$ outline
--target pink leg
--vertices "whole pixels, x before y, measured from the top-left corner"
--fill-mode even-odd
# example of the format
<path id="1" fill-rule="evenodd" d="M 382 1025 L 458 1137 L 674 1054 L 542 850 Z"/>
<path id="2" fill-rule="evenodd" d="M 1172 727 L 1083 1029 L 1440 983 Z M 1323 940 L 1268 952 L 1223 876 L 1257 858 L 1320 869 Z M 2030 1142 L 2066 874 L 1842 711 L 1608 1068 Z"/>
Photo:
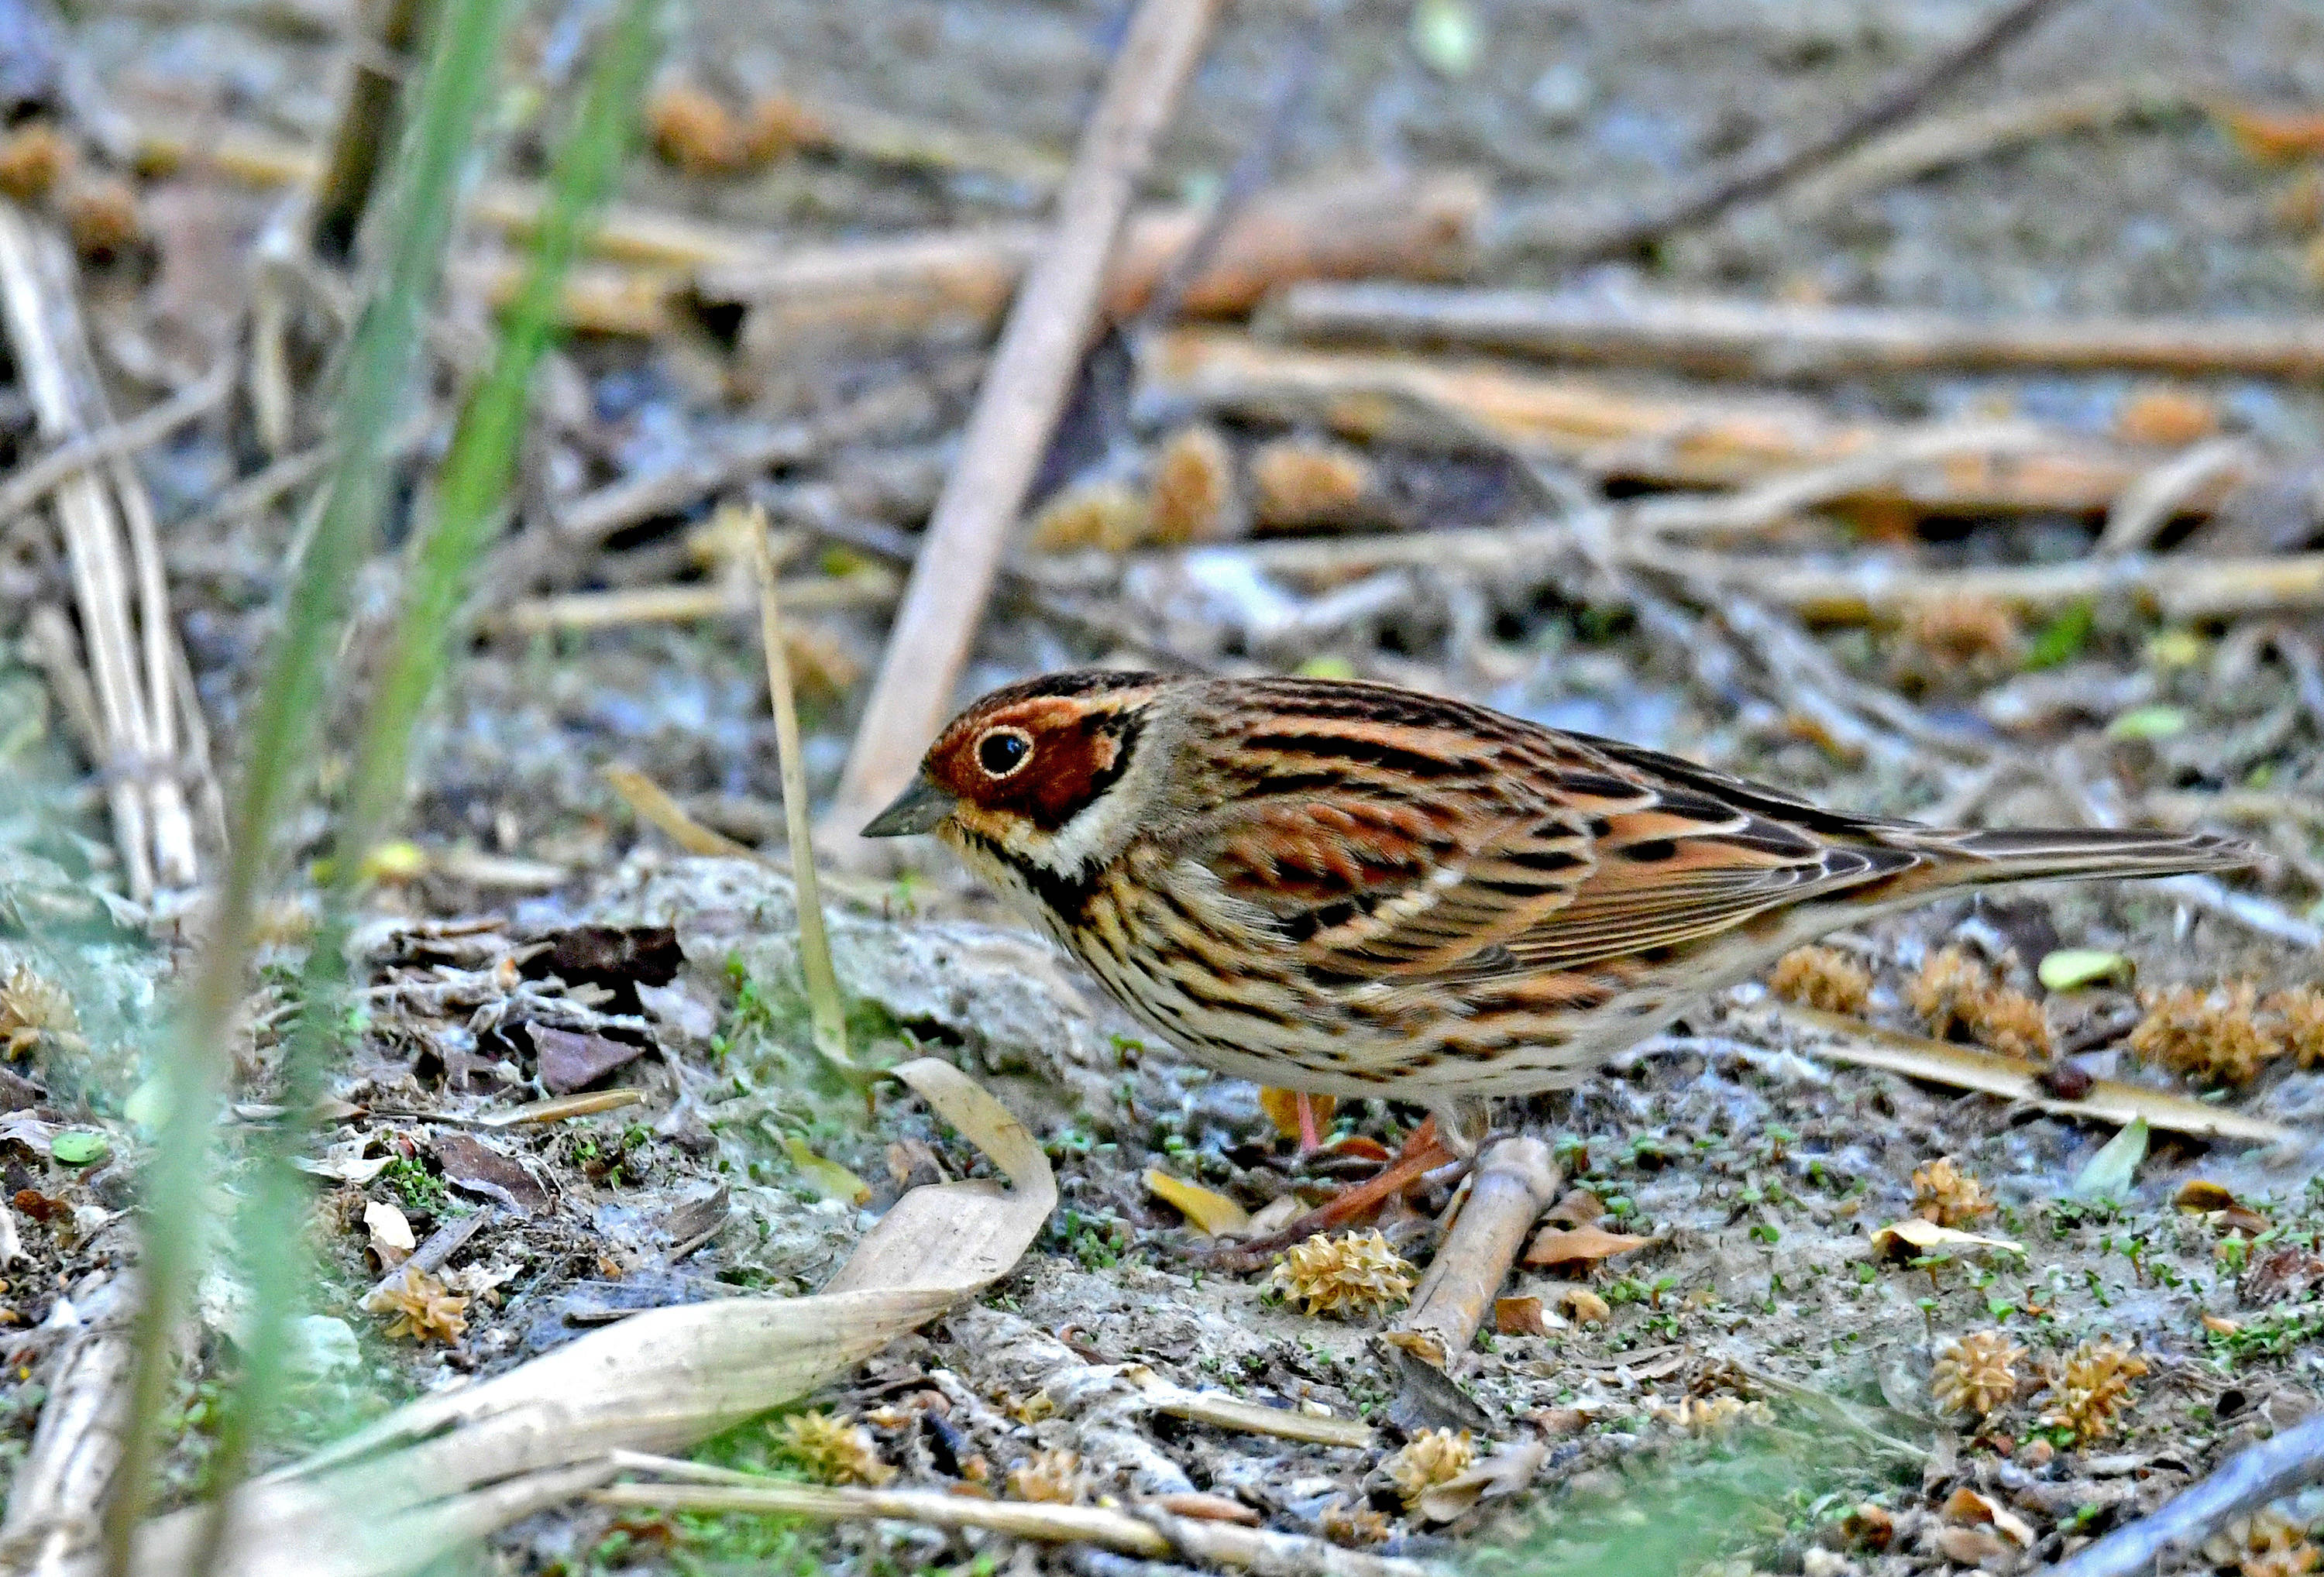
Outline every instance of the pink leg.
<path id="1" fill-rule="evenodd" d="M 1319 1148 L 1321 1142 L 1312 1097 L 1305 1092 L 1295 1092 L 1294 1100 L 1299 1134 L 1298 1153 L 1303 1156 Z"/>

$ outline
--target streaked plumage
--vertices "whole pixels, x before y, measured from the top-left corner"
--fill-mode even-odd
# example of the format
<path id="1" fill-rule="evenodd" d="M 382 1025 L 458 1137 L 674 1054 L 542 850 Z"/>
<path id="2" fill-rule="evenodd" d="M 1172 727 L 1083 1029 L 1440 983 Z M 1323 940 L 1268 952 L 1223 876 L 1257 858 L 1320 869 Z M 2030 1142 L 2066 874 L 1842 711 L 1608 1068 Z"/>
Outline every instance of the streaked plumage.
<path id="1" fill-rule="evenodd" d="M 2246 864 L 2245 846 L 2212 836 L 2091 830 L 1966 832 L 1836 811 L 1653 751 L 1542 727 L 1466 704 L 1378 685 L 1292 678 L 1220 679 L 1086 669 L 1038 678 L 986 696 L 945 728 L 910 790 L 864 830 L 870 836 L 932 831 L 1081 961 L 1136 1018 L 1190 1056 L 1229 1074 L 1310 1093 L 1392 1095 L 1436 1106 L 1572 1084 L 1601 1059 L 1816 934 L 1966 886 L 2021 880 L 2165 874 Z"/>

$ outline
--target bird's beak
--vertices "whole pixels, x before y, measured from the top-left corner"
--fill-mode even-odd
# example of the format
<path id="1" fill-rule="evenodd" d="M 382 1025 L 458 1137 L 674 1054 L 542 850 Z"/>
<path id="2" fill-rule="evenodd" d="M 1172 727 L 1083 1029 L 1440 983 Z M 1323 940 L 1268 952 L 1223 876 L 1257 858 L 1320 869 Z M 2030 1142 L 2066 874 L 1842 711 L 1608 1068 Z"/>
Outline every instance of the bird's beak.
<path id="1" fill-rule="evenodd" d="M 906 790 L 861 830 L 863 837 L 888 837 L 924 834 L 934 830 L 954 811 L 958 802 L 955 797 L 938 787 L 930 778 L 921 772 Z"/>

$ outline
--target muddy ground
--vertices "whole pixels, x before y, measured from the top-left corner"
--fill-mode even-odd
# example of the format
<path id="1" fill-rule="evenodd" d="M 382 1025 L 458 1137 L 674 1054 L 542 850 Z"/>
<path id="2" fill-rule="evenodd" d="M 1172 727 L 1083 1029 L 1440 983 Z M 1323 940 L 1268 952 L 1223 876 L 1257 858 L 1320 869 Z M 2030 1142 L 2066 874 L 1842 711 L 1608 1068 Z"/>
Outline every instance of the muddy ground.
<path id="1" fill-rule="evenodd" d="M 1327 1186 L 1238 1084 L 1176 1059 L 928 851 L 912 876 L 834 895 L 840 972 L 874 1056 L 953 1056 L 1027 1118 L 1058 1168 L 1064 1204 L 1015 1275 L 816 1402 L 865 1425 L 899 1483 L 1010 1485 L 1040 1452 L 1076 1452 L 1083 1498 L 1211 1490 L 1287 1529 L 1391 1553 L 1462 1554 L 1486 1570 L 2007 1571 L 2057 1558 L 2318 1405 L 2324 1075 L 2287 1049 L 2215 1097 L 2302 1136 L 2264 1151 L 2155 1135 L 2132 1181 L 2075 1191 L 2111 1129 L 1836 1063 L 1755 984 L 1574 1091 L 1508 1114 L 1551 1140 L 1593 1224 L 1652 1240 L 1594 1268 L 1519 1271 L 1506 1292 L 1544 1299 L 1546 1333 L 1489 1335 L 1455 1363 L 1482 1450 L 1538 1443 L 1543 1458 L 1519 1492 L 1441 1523 L 1413 1514 L 1369 1454 L 1108 1412 L 1090 1367 L 1138 1360 L 1184 1384 L 1383 1419 L 1395 1393 L 1364 1321 L 1305 1318 L 1255 1276 L 1205 1269 L 1195 1236 L 1140 1180 L 1156 1165 L 1256 1207 Z M 780 856 L 779 788 L 753 632 L 738 621 L 477 643 L 420 752 L 408 835 L 421 850 L 529 862 L 524 883 L 447 858 L 380 892 L 361 937 L 361 1035 L 336 1078 L 309 1242 L 324 1271 L 286 1455 L 410 1396 L 497 1371 L 639 1306 L 817 1286 L 903 1186 L 976 1168 L 973 1154 L 892 1085 L 867 1100 L 816 1072 L 798 991 L 789 881 L 762 864 L 675 853 L 597 776 L 610 761 L 639 766 L 709 825 Z M 1903 64 L 1963 34 L 1979 5 L 1653 3 L 1450 6 L 1480 43 L 1464 71 L 1423 60 L 1403 5 L 1335 10 L 1283 171 L 1460 164 L 1492 182 L 1484 283 L 1560 278 L 1526 235 L 1627 208 L 1734 151 L 1820 126 Z M 2294 169 L 2256 163 L 2208 117 L 2176 112 L 1976 162 L 1803 222 L 1765 204 L 1600 274 L 1668 289 L 2017 313 L 2305 313 L 2316 304 Z M 23 1460 L 77 1284 L 123 1249 L 142 1134 L 129 1102 L 159 1045 L 154 1008 L 190 945 L 182 923 L 114 898 L 102 806 L 30 669 L 0 667 L 0 973 L 18 982 L 0 1167 L 24 1256 L 5 1268 L 0 1473 Z M 2038 628 L 1967 654 L 1892 629 L 1821 636 L 1844 673 L 2129 797 L 2266 794 L 2292 808 L 2256 827 L 2274 861 L 2249 888 L 2293 918 L 2319 904 L 2324 721 L 2253 627 L 2176 629 L 2105 607 L 2046 669 Z M 1720 689 L 1673 632 L 1573 586 L 1496 603 L 1465 623 L 1452 595 L 1314 652 L 1337 666 L 1683 753 L 1861 809 L 1914 815 L 1960 790 L 1961 773 L 1910 748 L 1836 752 L 1748 679 Z M 829 356 L 736 388 L 703 345 L 598 339 L 558 358 L 529 478 L 535 505 L 659 466 L 715 434 L 894 386 L 914 393 L 875 434 L 770 480 L 834 484 L 864 514 L 911 531 L 924 521 L 982 363 L 973 342 Z M 738 99 L 777 87 L 1069 149 L 1122 18 L 1105 5 L 767 5 L 687 14 L 669 69 Z M 1993 963 L 2086 1072 L 2175 1089 L 2204 1086 L 2129 1048 L 2142 988 L 2249 981 L 2256 997 L 2318 979 L 2317 954 L 2166 893 L 2113 885 L 1941 906 L 1841 939 L 1870 973 L 1869 1019 L 1925 1032 L 1913 982 L 1947 944 Z M 124 102 L 194 106 L 315 141 L 336 113 L 329 8 L 140 5 L 79 14 L 72 33 L 98 80 Z M 1961 89 L 1961 103 L 2143 71 L 2216 85 L 2255 102 L 2324 101 L 2324 16 L 2307 5 L 2078 0 Z M 1135 1563 L 888 1525 L 840 1530 L 580 1509 L 525 1522 L 473 1559 L 495 1571 L 1133 1569 Z M 707 180 L 640 158 L 628 198 L 810 239 L 1026 215 L 1038 201 L 1005 183 L 816 158 Z M 174 585 L 198 689 L 230 752 L 296 512 L 284 507 L 171 539 Z M 1227 15 L 1149 184 L 1156 198 L 1205 196 L 1256 134 L 1296 24 L 1289 6 Z M 2129 377 L 1941 377 L 1819 388 L 1834 409 L 1904 417 L 2012 410 L 2105 434 L 2147 387 Z M 448 1268 L 468 1303 L 454 1340 L 396 1339 L 372 1311 L 366 1206 L 393 1206 L 417 1235 L 490 1211 Z M 879 651 L 884 613 L 815 614 L 830 665 L 807 691 L 810 785 L 827 794 Z M 708 500 L 493 595 L 687 576 Z M 2017 1245 L 1897 1257 L 1870 1235 L 1914 1212 L 1914 1173 L 1948 1156 L 1992 1196 L 1971 1230 Z M 242 1290 L 212 1277 L 169 1461 L 179 1493 L 199 1487 Z M 962 692 L 1121 649 L 1003 598 Z M 168 530 L 258 462 L 231 422 L 143 457 Z M 263 1122 L 303 936 L 294 900 L 263 964 L 235 1123 Z M 1928 524 L 1932 562 L 2009 562 L 2080 553 L 2095 521 L 2040 518 Z M 2313 392 L 2241 379 L 2188 391 L 2281 457 L 2324 449 Z M 1493 460 L 1383 455 L 1457 524 L 1515 518 L 1525 503 Z M 1987 1416 L 1944 1411 L 1932 1379 L 1949 1341 L 1996 1329 L 2023 1352 Z M 2116 1407 L 2074 1411 L 2043 1376 L 2107 1337 L 2144 1362 Z M 551 1126 L 484 1130 L 467 1120 L 571 1087 L 634 1089 L 636 1104 Z M 2048 993 L 2032 971 L 2061 946 L 2120 953 L 2136 980 Z M 1995 825 L 2080 816 L 2055 782 L 2006 779 L 1975 810 Z M 179 182 L 224 228 L 231 297 L 267 201 Z M 151 325 L 156 278 L 125 264 L 90 280 L 106 330 Z M 669 927 L 650 967 L 593 960 L 591 927 Z M 2305 1504 L 2287 1508 L 2277 1547 L 2218 1553 L 2247 1571 L 2303 1571 Z M 756 1424 L 705 1448 L 713 1461 L 808 1472 Z M 1395 1146 L 1419 1114 L 1372 1102 L 1342 1111 L 1345 1130 Z M 1443 1188 L 1383 1223 L 1424 1264 Z M 59 572 L 30 555 L 6 566 L 29 600 Z M 2106 730 L 2138 708 L 2176 708 L 2177 730 Z M 541 16 L 522 58 L 553 54 L 560 21 Z M 869 1185 L 869 1199 L 799 1157 L 801 1146 Z M 320 850 L 319 810 L 292 828 L 301 857 Z M 383 558 L 364 590 L 374 620 L 394 573 Z"/>

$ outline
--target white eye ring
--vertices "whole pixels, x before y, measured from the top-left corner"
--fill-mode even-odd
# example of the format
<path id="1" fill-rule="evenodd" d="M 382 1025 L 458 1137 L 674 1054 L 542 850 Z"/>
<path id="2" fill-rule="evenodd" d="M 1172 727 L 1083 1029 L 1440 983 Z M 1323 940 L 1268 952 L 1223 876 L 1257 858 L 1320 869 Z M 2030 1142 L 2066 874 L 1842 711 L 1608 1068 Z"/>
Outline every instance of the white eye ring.
<path id="1" fill-rule="evenodd" d="M 1007 779 L 1022 769 L 1033 755 L 1033 740 L 1024 729 L 1005 726 L 993 728 L 980 737 L 975 749 L 977 763 L 988 778 L 996 781 Z M 1006 758 L 996 767 L 993 758 L 996 753 Z M 1007 746 L 1014 746 L 1013 753 L 1008 750 Z"/>

